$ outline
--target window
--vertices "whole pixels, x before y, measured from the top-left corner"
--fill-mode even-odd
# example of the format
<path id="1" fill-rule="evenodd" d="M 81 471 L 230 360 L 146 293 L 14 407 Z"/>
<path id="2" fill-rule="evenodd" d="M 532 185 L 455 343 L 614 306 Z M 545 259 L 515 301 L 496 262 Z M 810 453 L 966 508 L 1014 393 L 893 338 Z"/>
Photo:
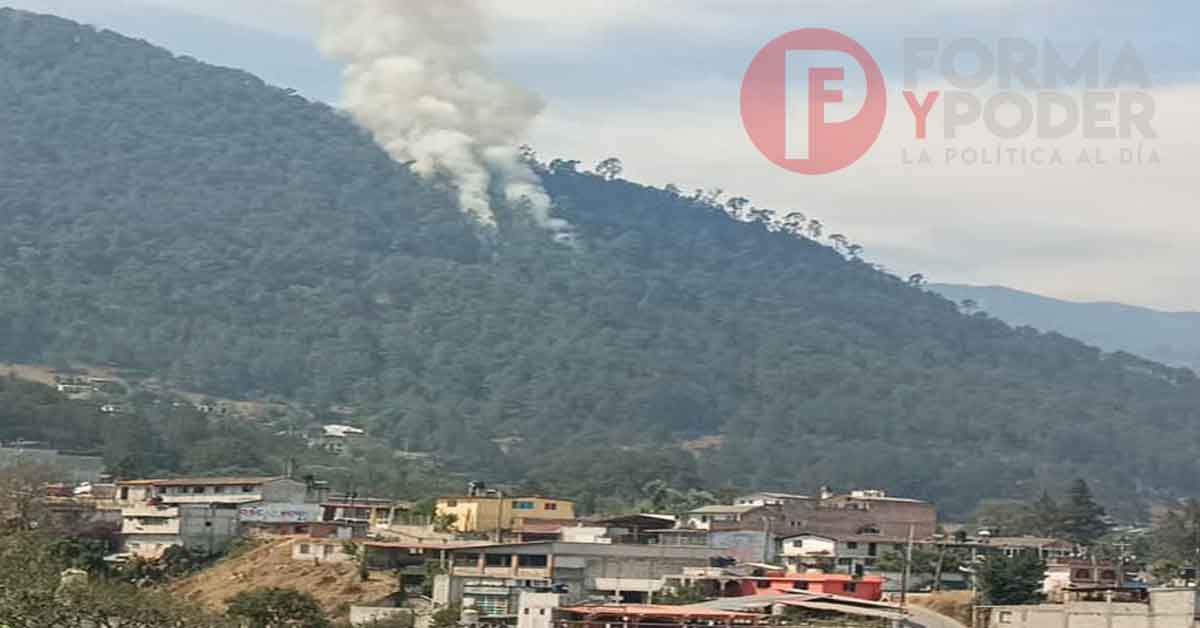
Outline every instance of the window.
<path id="1" fill-rule="evenodd" d="M 551 502 L 548 502 L 544 504 L 544 509 L 547 510 L 557 510 L 559 504 Z"/>
<path id="2" fill-rule="evenodd" d="M 530 501 L 512 501 L 512 508 L 518 510 L 533 510 L 535 507 L 534 503 Z"/>
<path id="3" fill-rule="evenodd" d="M 1090 580 L 1092 576 L 1091 575 L 1091 569 L 1074 569 L 1073 579 L 1080 580 Z"/>
<path id="4" fill-rule="evenodd" d="M 525 568 L 543 568 L 548 566 L 548 557 L 545 555 L 518 555 L 518 566 Z"/>
<path id="5" fill-rule="evenodd" d="M 129 487 L 122 487 L 120 490 L 120 500 L 124 501 L 129 499 Z"/>
<path id="6" fill-rule="evenodd" d="M 852 593 L 857 591 L 857 582 L 850 582 L 845 585 L 845 591 Z"/>
<path id="7" fill-rule="evenodd" d="M 1113 570 L 1103 570 L 1100 576 L 1100 579 L 1110 581 L 1117 580 L 1117 573 Z"/>
<path id="8" fill-rule="evenodd" d="M 445 500 L 444 503 L 445 507 L 450 508 L 458 507 L 457 506 L 458 504 L 457 500 Z"/>
<path id="9" fill-rule="evenodd" d="M 770 587 L 770 582 L 767 580 L 756 580 L 756 587 L 760 589 L 765 589 Z"/>
<path id="10" fill-rule="evenodd" d="M 486 554 L 486 560 L 485 565 L 488 567 L 509 567 L 512 563 L 511 555 L 501 554 Z"/>
<path id="11" fill-rule="evenodd" d="M 225 487 L 221 486 L 215 486 L 213 489 L 214 494 L 220 494 L 224 493 Z"/>
<path id="12" fill-rule="evenodd" d="M 243 493 L 252 493 L 255 491 L 256 487 L 253 485 L 244 485 L 240 488 Z"/>
<path id="13" fill-rule="evenodd" d="M 201 486 L 195 486 L 191 488 L 191 492 L 194 494 L 204 494 L 205 492 L 205 487 Z"/>
<path id="14" fill-rule="evenodd" d="M 307 544 L 299 544 L 299 554 L 306 555 L 310 553 L 310 546 Z"/>
<path id="15" fill-rule="evenodd" d="M 794 540 L 792 546 L 795 548 L 802 548 L 805 541 L 801 540 L 796 540 L 795 542 Z"/>
<path id="16" fill-rule="evenodd" d="M 847 542 L 846 544 L 846 548 L 851 550 L 859 548 L 858 547 L 858 543 L 856 542 Z"/>

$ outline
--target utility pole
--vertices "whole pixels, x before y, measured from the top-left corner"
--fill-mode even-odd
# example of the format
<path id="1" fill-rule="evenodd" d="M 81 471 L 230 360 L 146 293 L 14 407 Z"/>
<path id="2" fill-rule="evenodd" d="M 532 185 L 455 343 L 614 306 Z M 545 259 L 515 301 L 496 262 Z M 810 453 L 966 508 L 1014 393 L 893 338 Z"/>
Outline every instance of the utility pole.
<path id="1" fill-rule="evenodd" d="M 502 543 L 502 529 L 504 502 L 504 496 L 501 490 L 497 489 L 496 493 L 498 501 L 497 508 L 496 533 L 496 543 Z"/>
<path id="2" fill-rule="evenodd" d="M 1192 527 L 1194 536 L 1193 541 L 1194 548 L 1193 567 L 1193 586 L 1198 593 L 1200 593 L 1200 508 L 1194 500 L 1188 504 L 1186 511 Z"/>
<path id="3" fill-rule="evenodd" d="M 902 573 L 900 600 L 900 606 L 906 609 L 908 588 L 911 575 L 911 566 L 913 550 L 914 534 L 914 525 L 910 523 L 909 528 L 907 545 L 905 555 L 904 569 Z"/>

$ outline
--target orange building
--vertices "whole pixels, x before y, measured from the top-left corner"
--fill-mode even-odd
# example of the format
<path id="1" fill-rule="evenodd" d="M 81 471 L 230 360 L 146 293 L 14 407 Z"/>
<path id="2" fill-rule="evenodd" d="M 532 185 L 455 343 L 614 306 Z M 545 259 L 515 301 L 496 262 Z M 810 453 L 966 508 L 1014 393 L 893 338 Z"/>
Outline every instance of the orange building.
<path id="1" fill-rule="evenodd" d="M 815 593 L 836 595 L 871 601 L 879 601 L 882 597 L 883 578 L 878 576 L 855 577 L 844 574 L 773 572 L 769 575 L 742 578 L 737 581 L 737 596 L 786 594 L 799 590 Z"/>

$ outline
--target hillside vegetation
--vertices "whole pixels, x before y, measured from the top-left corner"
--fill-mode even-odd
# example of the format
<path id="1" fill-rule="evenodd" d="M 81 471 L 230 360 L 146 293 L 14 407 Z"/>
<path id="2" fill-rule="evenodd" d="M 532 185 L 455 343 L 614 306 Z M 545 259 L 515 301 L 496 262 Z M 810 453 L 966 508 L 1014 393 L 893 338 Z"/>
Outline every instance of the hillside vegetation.
<path id="1" fill-rule="evenodd" d="M 636 498 L 644 483 L 659 477 L 680 488 L 728 486 L 812 490 L 823 484 L 879 488 L 938 500 L 949 513 L 964 512 L 983 496 L 1028 496 L 1080 474 L 1094 479 L 1102 495 L 1127 497 L 1200 490 L 1200 387 L 1193 373 L 1125 356 L 1106 355 L 1075 340 L 960 312 L 953 303 L 797 233 L 736 219 L 710 200 L 578 171 L 569 161 L 538 166 L 562 216 L 576 226 L 577 245 L 558 244 L 516 213 L 503 214 L 497 238 L 482 237 L 457 211 L 445 184 L 420 181 L 338 113 L 235 70 L 211 67 L 139 42 L 53 18 L 0 10 L 0 170 L 0 360 L 82 361 L 149 370 L 189 388 L 232 397 L 284 396 L 320 407 L 343 402 L 359 409 L 373 435 L 398 448 L 435 452 L 469 474 L 577 496 L 587 507 L 602 497 Z M 723 445 L 694 454 L 677 447 L 681 440 L 723 434 Z"/>

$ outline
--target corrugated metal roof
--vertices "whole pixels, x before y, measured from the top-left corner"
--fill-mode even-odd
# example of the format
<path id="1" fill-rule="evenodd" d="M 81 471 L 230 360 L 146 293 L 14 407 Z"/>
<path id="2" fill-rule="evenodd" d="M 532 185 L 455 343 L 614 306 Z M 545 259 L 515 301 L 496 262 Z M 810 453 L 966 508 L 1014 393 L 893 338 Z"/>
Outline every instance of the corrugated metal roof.
<path id="1" fill-rule="evenodd" d="M 235 477 L 203 477 L 160 479 L 152 479 L 120 481 L 117 485 L 144 486 L 181 486 L 204 485 L 208 486 L 215 485 L 258 485 L 287 478 L 283 476 Z"/>
<path id="2" fill-rule="evenodd" d="M 597 605 L 595 606 L 577 606 L 560 608 L 561 611 L 585 615 L 614 615 L 646 617 L 651 616 L 685 618 L 753 619 L 757 619 L 761 614 L 729 611 L 719 609 L 699 608 L 688 606 L 643 605 Z"/>
<path id="3" fill-rule="evenodd" d="M 778 594 L 769 594 L 717 599 L 685 606 L 684 608 L 730 610 L 742 610 L 771 607 L 775 604 L 781 604 L 840 612 L 852 615 L 879 617 L 894 619 L 901 618 L 908 612 L 897 605 L 830 594 L 818 594 L 802 591 L 797 591 L 792 593 Z"/>
<path id="4" fill-rule="evenodd" d="M 732 513 L 739 514 L 762 508 L 764 507 L 760 505 L 733 505 L 719 504 L 715 505 L 704 506 L 688 512 L 691 514 L 719 514 Z"/>
<path id="5" fill-rule="evenodd" d="M 487 543 L 455 542 L 447 543 L 418 543 L 375 541 L 367 541 L 362 544 L 367 547 L 372 547 L 384 549 L 422 549 L 445 550 L 466 549 L 478 547 L 490 547 L 494 545 Z"/>

